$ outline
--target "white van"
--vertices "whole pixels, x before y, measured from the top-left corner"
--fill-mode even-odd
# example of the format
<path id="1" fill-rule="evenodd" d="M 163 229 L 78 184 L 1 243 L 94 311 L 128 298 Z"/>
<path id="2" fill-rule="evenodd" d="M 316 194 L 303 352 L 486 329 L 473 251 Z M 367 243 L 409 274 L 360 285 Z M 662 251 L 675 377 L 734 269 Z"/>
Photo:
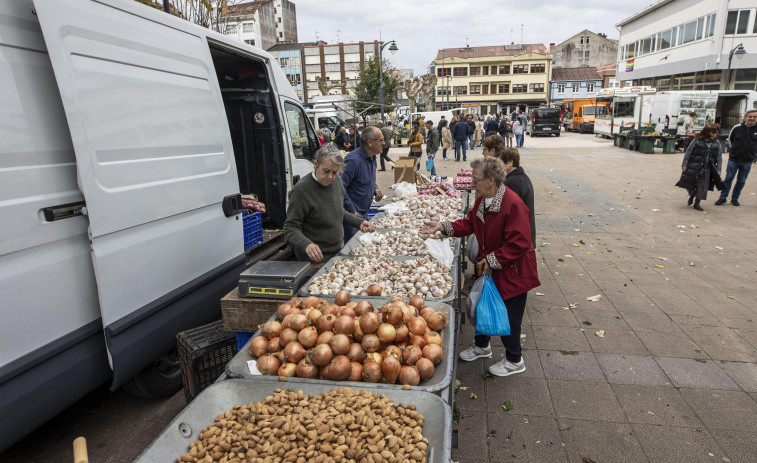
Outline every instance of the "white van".
<path id="1" fill-rule="evenodd" d="M 271 55 L 132 0 L 17 0 L 0 2 L 0 204 L 0 295 L 3 317 L 0 334 L 0 452 L 105 381 L 114 389 L 130 381 L 130 388 L 151 397 L 174 393 L 182 377 L 174 354 L 177 333 L 220 317 L 218 300 L 233 287 L 245 263 L 239 194 L 256 193 L 269 209 L 263 221 L 279 227 L 285 219 L 287 191 L 299 176 L 309 174 L 318 142 L 293 89 Z"/>

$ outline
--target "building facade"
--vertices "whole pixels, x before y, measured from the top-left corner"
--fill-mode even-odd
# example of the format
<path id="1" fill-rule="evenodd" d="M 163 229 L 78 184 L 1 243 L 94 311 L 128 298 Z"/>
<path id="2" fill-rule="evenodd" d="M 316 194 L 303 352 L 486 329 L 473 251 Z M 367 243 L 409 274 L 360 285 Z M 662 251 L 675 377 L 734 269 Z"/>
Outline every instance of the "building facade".
<path id="1" fill-rule="evenodd" d="M 267 50 L 278 43 L 297 43 L 296 16 L 295 4 L 287 0 L 256 0 L 249 2 L 245 2 L 227 7 L 221 26 L 222 32 L 227 36 L 256 47 Z"/>
<path id="2" fill-rule="evenodd" d="M 305 92 L 303 66 L 304 59 L 303 50 L 303 46 L 311 46 L 317 44 L 314 42 L 306 42 L 308 43 L 278 44 L 267 50 L 278 62 L 301 102 L 305 103 Z"/>
<path id="3" fill-rule="evenodd" d="M 662 90 L 757 90 L 757 4 L 752 0 L 663 0 L 616 24 L 620 31 L 617 78 L 627 85 L 647 85 Z M 726 83 L 729 66 L 731 70 L 730 82 Z M 731 53 L 741 47 L 746 53 Z"/>
<path id="4" fill-rule="evenodd" d="M 378 56 L 378 41 L 350 43 L 327 44 L 323 42 L 303 47 L 304 66 L 303 81 L 305 86 L 304 93 L 304 104 L 311 104 L 313 97 L 324 95 L 354 95 L 354 88 L 359 80 L 359 68 L 361 64 Z"/>
<path id="5" fill-rule="evenodd" d="M 478 114 L 495 114 L 504 112 L 508 113 L 517 109 L 527 110 L 547 103 L 549 80 L 552 68 L 552 56 L 543 44 L 511 44 L 507 45 L 442 49 L 438 50 L 434 66 L 437 77 L 436 94 L 436 110 L 460 107 L 466 108 L 466 112 Z"/>
<path id="6" fill-rule="evenodd" d="M 595 98 L 597 93 L 603 87 L 603 80 L 595 67 L 579 67 L 575 68 L 553 68 L 549 95 L 550 101 L 558 103 L 564 99 L 571 98 Z"/>
<path id="7" fill-rule="evenodd" d="M 608 39 L 605 33 L 595 33 L 588 30 L 584 30 L 554 47 L 550 47 L 550 52 L 553 56 L 553 68 L 598 67 L 610 63 L 615 63 L 617 58 L 618 43 L 616 40 Z"/>

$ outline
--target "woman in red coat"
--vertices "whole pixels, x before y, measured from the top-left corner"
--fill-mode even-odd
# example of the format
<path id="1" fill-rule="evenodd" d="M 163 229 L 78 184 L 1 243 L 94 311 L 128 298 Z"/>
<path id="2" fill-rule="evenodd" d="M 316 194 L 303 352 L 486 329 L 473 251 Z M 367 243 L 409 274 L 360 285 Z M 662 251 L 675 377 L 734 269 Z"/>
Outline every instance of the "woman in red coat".
<path id="1" fill-rule="evenodd" d="M 532 245 L 529 210 L 517 194 L 505 186 L 505 167 L 499 159 L 490 157 L 473 161 L 473 182 L 480 195 L 467 217 L 453 222 L 426 222 L 420 233 L 431 233 L 441 231 L 448 236 L 466 236 L 474 233 L 479 243 L 477 262 L 484 264 L 484 272 L 492 277 L 507 308 L 511 331 L 510 335 L 500 337 L 506 349 L 505 359 L 488 368 L 492 375 L 505 376 L 525 371 L 520 344 L 521 325 L 528 291 L 539 286 L 535 253 Z M 476 334 L 474 345 L 460 353 L 460 358 L 465 361 L 472 361 L 478 358 L 492 358 L 492 352 L 489 336 Z"/>

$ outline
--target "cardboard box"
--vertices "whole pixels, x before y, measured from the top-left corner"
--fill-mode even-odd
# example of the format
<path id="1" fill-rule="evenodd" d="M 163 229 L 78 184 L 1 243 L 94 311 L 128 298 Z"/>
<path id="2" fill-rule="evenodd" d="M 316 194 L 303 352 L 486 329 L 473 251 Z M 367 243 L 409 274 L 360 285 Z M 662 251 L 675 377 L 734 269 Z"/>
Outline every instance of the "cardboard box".
<path id="1" fill-rule="evenodd" d="M 418 161 L 417 157 L 411 156 L 413 157 L 401 157 L 395 162 L 394 173 L 394 183 L 405 182 L 416 184 L 416 168 Z"/>

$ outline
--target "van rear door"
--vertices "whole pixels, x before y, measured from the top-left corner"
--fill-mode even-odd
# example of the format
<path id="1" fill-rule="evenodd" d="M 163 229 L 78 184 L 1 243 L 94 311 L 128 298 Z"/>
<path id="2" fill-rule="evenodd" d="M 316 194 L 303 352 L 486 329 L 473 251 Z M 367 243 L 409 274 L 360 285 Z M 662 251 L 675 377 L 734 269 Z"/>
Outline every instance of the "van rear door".
<path id="1" fill-rule="evenodd" d="M 237 215 L 226 216 L 222 208 L 223 198 L 240 192 L 225 112 L 204 29 L 129 0 L 33 0 L 62 99 L 75 153 L 79 186 L 86 202 L 93 261 L 106 342 L 114 375 L 114 388 L 175 346 L 175 333 L 209 320 L 217 313 L 218 283 L 244 268 L 242 222 Z"/>

